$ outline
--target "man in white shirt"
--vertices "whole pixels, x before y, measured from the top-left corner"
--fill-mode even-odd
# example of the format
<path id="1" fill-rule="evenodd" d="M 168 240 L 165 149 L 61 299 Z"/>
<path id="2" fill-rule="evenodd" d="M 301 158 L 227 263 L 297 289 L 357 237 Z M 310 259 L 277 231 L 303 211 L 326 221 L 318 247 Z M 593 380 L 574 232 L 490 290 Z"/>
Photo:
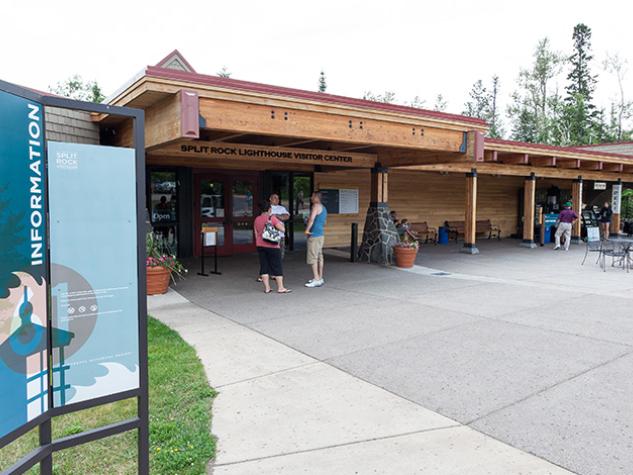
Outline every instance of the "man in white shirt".
<path id="1" fill-rule="evenodd" d="M 271 204 L 271 214 L 276 217 L 284 223 L 284 226 L 290 216 L 287 208 L 280 204 L 280 199 L 278 193 L 274 193 L 270 195 L 269 200 Z M 280 246 L 282 258 L 284 257 L 285 249 L 285 235 L 282 234 L 282 238 L 280 242 Z"/>

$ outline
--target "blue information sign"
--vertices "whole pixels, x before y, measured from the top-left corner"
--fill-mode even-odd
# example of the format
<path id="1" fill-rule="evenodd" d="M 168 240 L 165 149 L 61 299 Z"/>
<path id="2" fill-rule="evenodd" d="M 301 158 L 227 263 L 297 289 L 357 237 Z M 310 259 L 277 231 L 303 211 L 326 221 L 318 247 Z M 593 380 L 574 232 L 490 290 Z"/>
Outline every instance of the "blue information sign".
<path id="1" fill-rule="evenodd" d="M 47 355 L 48 349 L 46 299 L 46 235 L 44 119 L 43 107 L 40 103 L 0 91 L 0 438 L 47 411 L 48 378 Z"/>

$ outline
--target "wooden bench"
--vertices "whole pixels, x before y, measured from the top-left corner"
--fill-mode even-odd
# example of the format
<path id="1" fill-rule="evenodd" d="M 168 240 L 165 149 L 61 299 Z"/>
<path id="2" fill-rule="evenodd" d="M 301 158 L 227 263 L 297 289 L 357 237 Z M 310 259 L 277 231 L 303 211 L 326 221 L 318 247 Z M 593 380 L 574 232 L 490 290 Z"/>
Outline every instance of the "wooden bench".
<path id="1" fill-rule="evenodd" d="M 491 239 L 493 236 L 500 240 L 500 228 L 492 223 L 489 219 L 485 220 L 476 220 L 476 234 L 488 234 L 488 239 Z M 446 225 L 449 229 L 449 239 L 452 235 L 457 242 L 458 236 L 463 236 L 465 232 L 465 221 L 447 221 Z"/>
<path id="2" fill-rule="evenodd" d="M 427 222 L 420 222 L 418 223 L 411 223 L 410 230 L 417 238 L 420 242 L 423 238 L 425 243 L 429 241 L 429 240 L 434 243 L 437 243 L 437 229 L 434 227 L 430 227 Z"/>

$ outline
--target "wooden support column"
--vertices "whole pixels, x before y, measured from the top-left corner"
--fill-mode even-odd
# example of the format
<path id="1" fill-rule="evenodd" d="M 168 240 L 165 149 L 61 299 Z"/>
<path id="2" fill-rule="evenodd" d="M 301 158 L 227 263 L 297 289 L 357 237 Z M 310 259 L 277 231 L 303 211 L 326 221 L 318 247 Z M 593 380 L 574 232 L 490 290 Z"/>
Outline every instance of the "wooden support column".
<path id="1" fill-rule="evenodd" d="M 621 215 L 622 182 L 620 178 L 618 181 L 612 185 L 612 198 L 611 203 L 612 213 L 612 217 L 610 233 L 616 235 L 620 233 Z"/>
<path id="2" fill-rule="evenodd" d="M 521 245 L 528 248 L 537 248 L 534 239 L 535 215 L 536 177 L 532 172 L 524 181 L 524 199 L 523 222 L 523 239 Z"/>
<path id="3" fill-rule="evenodd" d="M 370 203 L 388 203 L 388 169 L 378 166 L 371 169 L 371 186 Z"/>
<path id="4" fill-rule="evenodd" d="M 583 199 L 582 200 L 583 192 L 583 178 L 580 176 L 572 182 L 572 208 L 578 216 L 578 219 L 572 224 L 571 241 L 573 243 L 580 244 L 582 241 L 581 237 L 582 223 L 582 218 L 581 218 Z"/>
<path id="5" fill-rule="evenodd" d="M 465 215 L 464 238 L 464 245 L 461 252 L 469 254 L 478 254 L 479 252 L 476 245 L 477 195 L 477 171 L 473 168 L 470 173 L 466 173 L 466 186 Z"/>

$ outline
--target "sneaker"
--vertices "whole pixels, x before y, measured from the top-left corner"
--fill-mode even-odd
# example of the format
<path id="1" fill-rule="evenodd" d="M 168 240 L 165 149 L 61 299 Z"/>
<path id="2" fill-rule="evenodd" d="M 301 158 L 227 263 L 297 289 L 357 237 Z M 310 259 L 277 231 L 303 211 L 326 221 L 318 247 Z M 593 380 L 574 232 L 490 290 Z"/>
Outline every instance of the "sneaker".
<path id="1" fill-rule="evenodd" d="M 554 250 L 557 251 L 555 250 L 560 250 L 560 246 L 557 246 L 552 249 Z"/>
<path id="2" fill-rule="evenodd" d="M 320 280 L 310 279 L 307 283 L 306 281 L 305 287 L 311 288 L 320 287 L 322 284 L 323 286 L 322 280 Z"/>

